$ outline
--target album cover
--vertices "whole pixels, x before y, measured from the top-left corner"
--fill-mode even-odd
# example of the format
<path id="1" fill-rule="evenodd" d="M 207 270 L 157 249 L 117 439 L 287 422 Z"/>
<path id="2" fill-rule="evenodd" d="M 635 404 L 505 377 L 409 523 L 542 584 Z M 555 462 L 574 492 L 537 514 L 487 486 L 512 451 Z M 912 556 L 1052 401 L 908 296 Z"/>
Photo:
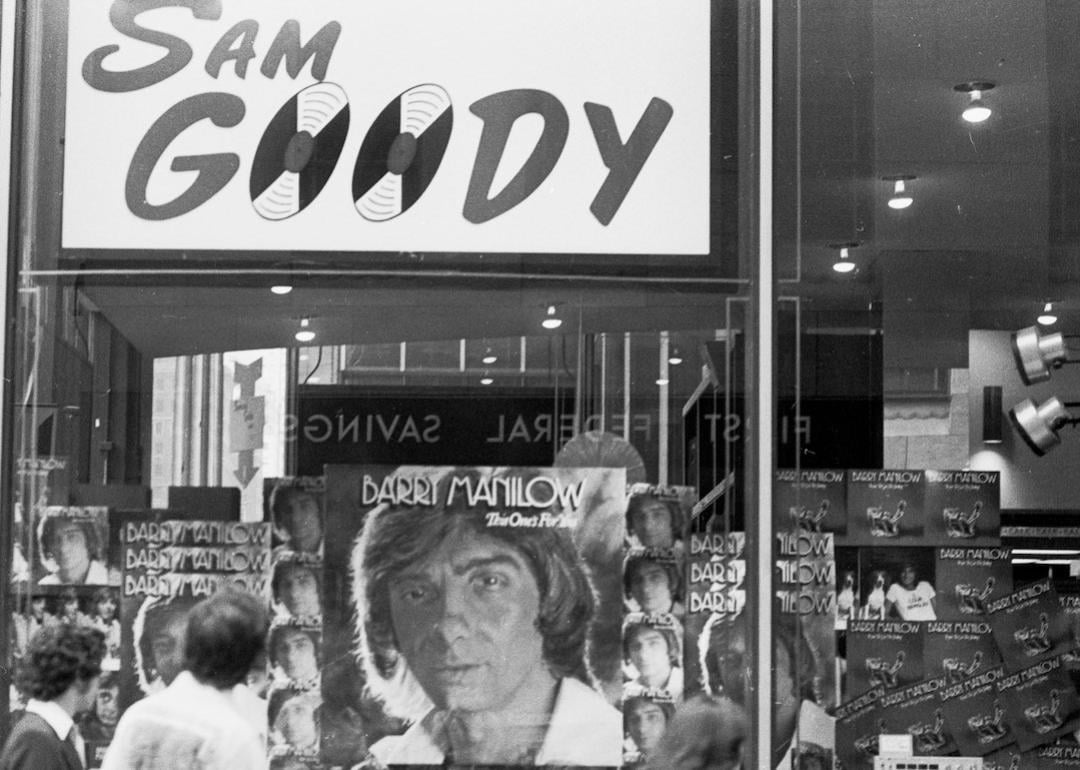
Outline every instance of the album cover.
<path id="1" fill-rule="evenodd" d="M 1000 474 L 995 471 L 925 470 L 925 544 L 956 545 L 1000 545 Z"/>
<path id="2" fill-rule="evenodd" d="M 1080 698 L 1067 673 L 1061 656 L 1056 656 L 1019 670 L 998 681 L 997 688 L 1005 703 L 1008 720 L 1020 749 L 1025 751 L 1071 733 L 1080 725 Z"/>
<path id="3" fill-rule="evenodd" d="M 846 639 L 848 664 L 844 692 L 859 692 L 874 687 L 880 687 L 887 691 L 893 691 L 919 682 L 925 678 L 924 653 L 925 623 L 905 621 L 874 621 L 854 620 L 849 623 Z"/>
<path id="4" fill-rule="evenodd" d="M 880 700 L 880 717 L 884 725 L 884 732 L 892 734 L 908 734 L 912 736 L 914 754 L 921 756 L 941 756 L 955 753 L 956 747 L 945 725 L 944 713 L 938 695 L 947 683 L 944 677 L 935 677 L 885 693 Z"/>
<path id="5" fill-rule="evenodd" d="M 982 756 L 1015 742 L 1015 737 L 1010 728 L 1005 699 L 998 692 L 996 684 L 1007 675 L 1004 666 L 997 666 L 955 684 L 948 684 L 938 692 L 946 727 L 956 744 L 961 756 Z"/>
<path id="6" fill-rule="evenodd" d="M 985 619 L 975 621 L 929 621 L 924 624 L 926 632 L 924 650 L 927 677 L 943 676 L 949 684 L 954 684 L 1002 663 L 989 621 Z"/>
<path id="7" fill-rule="evenodd" d="M 846 492 L 846 470 L 813 469 L 809 470 L 780 469 L 775 472 L 774 493 L 774 531 L 803 531 L 817 533 L 830 532 L 840 536 L 845 534 L 847 527 Z"/>
<path id="8" fill-rule="evenodd" d="M 848 471 L 847 498 L 848 522 L 846 536 L 841 542 L 845 545 L 924 545 L 924 472 L 919 470 L 863 470 L 853 469 Z"/>
<path id="9" fill-rule="evenodd" d="M 1011 593 L 1013 589 L 1011 549 L 994 546 L 961 546 L 957 545 L 935 548 L 936 559 L 935 572 L 937 584 L 936 613 L 939 620 L 976 620 L 985 617 L 987 603 Z"/>
<path id="10" fill-rule="evenodd" d="M 1064 613 L 1053 582 L 1049 578 L 1019 587 L 1013 592 L 988 603 L 987 608 L 994 636 L 1005 667 L 1011 672 L 1026 668 L 1033 664 L 1071 651 L 1075 643 L 1068 616 Z"/>
<path id="11" fill-rule="evenodd" d="M 874 770 L 874 759 L 878 753 L 880 735 L 884 731 L 880 702 L 887 691 L 882 687 L 875 687 L 864 692 L 837 707 L 836 712 L 836 757 L 841 766 L 846 770 Z"/>

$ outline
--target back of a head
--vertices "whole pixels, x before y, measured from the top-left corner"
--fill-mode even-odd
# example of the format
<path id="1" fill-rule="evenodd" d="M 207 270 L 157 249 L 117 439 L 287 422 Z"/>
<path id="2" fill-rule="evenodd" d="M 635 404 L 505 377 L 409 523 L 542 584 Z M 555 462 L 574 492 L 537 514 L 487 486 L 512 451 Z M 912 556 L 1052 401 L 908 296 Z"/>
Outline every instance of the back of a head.
<path id="1" fill-rule="evenodd" d="M 222 689 L 228 689 L 244 681 L 256 659 L 264 650 L 269 621 L 264 602 L 252 595 L 235 589 L 223 589 L 195 605 L 190 612 L 185 639 L 185 666 L 200 682 Z"/>
<path id="2" fill-rule="evenodd" d="M 52 700 L 60 695 L 78 680 L 89 680 L 101 674 L 101 663 L 105 653 L 105 636 L 100 630 L 68 624 L 58 624 L 39 629 L 30 640 L 29 647 L 19 667 L 17 685 L 24 695 L 42 700 Z"/>

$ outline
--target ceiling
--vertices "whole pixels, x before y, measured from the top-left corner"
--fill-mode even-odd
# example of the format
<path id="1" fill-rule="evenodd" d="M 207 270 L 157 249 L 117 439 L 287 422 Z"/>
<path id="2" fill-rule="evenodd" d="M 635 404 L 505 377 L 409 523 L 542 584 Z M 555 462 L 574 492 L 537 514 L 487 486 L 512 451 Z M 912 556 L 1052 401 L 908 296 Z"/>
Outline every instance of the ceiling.
<path id="1" fill-rule="evenodd" d="M 1012 329 L 1031 324 L 1042 302 L 1054 301 L 1063 327 L 1080 322 L 1080 173 L 1080 30 L 1080 6 L 1065 0 L 807 0 L 779 6 L 777 24 L 775 259 L 783 296 L 798 297 L 808 311 L 844 311 L 859 324 L 871 303 L 881 310 L 887 367 L 966 367 L 968 329 Z M 683 271 L 679 280 L 663 281 L 663 260 L 656 259 L 655 269 L 630 273 L 608 268 L 601 279 L 587 281 L 519 267 L 482 281 L 444 271 L 426 274 L 410 259 L 406 274 L 348 277 L 295 267 L 298 289 L 285 298 L 269 295 L 270 275 L 248 275 L 241 280 L 191 274 L 154 284 L 121 276 L 81 281 L 82 291 L 136 347 L 152 355 L 282 346 L 301 316 L 310 315 L 329 343 L 508 336 L 533 333 L 546 305 L 555 301 L 576 315 L 584 332 L 711 328 L 725 325 L 725 298 L 741 291 L 738 283 Z M 985 124 L 969 125 L 958 117 L 968 97 L 953 86 L 977 79 L 996 83 L 984 98 L 995 112 Z M 913 206 L 896 212 L 885 205 L 892 187 L 882 176 L 909 174 Z M 843 278 L 830 269 L 838 253 L 829 243 L 859 242 L 851 253 L 860 270 Z"/>

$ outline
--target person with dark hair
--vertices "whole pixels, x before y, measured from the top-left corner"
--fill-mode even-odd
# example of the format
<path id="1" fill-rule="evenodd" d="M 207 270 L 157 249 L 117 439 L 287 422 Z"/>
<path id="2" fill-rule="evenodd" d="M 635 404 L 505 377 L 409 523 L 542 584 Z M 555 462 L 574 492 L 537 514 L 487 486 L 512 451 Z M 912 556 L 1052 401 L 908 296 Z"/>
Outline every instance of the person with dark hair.
<path id="1" fill-rule="evenodd" d="M 321 555 L 323 543 L 323 524 L 321 507 L 317 495 L 304 487 L 287 482 L 281 482 L 271 492 L 268 506 L 271 514 L 274 531 L 283 544 L 276 551 L 293 551 L 299 553 Z"/>
<path id="2" fill-rule="evenodd" d="M 52 514 L 44 516 L 39 529 L 39 540 L 43 557 L 55 567 L 37 582 L 40 586 L 61 585 L 106 585 L 109 581 L 109 571 L 103 560 L 103 550 L 95 519 Z"/>
<path id="3" fill-rule="evenodd" d="M 634 494 L 629 500 L 626 513 L 626 530 L 629 537 L 631 546 L 658 549 L 674 549 L 678 554 L 683 549 L 683 517 L 678 501 L 664 499 L 652 494 Z"/>
<path id="4" fill-rule="evenodd" d="M 404 509 L 384 508 L 370 513 L 352 555 L 353 588 L 361 656 L 370 688 L 383 699 L 390 714 L 415 722 L 404 735 L 386 737 L 372 746 L 371 753 L 382 764 L 443 764 L 617 766 L 621 758 L 621 716 L 592 685 L 585 652 L 595 605 L 594 593 L 568 529 L 554 526 L 523 527 L 488 525 L 484 510 Z"/>
<path id="5" fill-rule="evenodd" d="M 158 597 L 146 599 L 140 607 L 133 625 L 135 640 L 136 669 L 140 688 L 147 694 L 159 692 L 172 683 L 183 668 L 184 654 L 184 636 L 189 613 L 195 602 L 189 597 Z"/>
<path id="6" fill-rule="evenodd" d="M 269 654 L 271 663 L 284 674 L 286 678 L 305 688 L 318 688 L 320 641 L 318 632 L 301 627 L 286 625 L 273 627 L 270 635 Z"/>
<path id="7" fill-rule="evenodd" d="M 918 573 L 914 562 L 908 561 L 902 564 L 899 581 L 891 583 L 885 598 L 885 606 L 886 616 L 894 614 L 903 620 L 936 620 L 936 591 L 928 581 L 918 579 Z"/>
<path id="8" fill-rule="evenodd" d="M 265 744 L 247 708 L 251 695 L 243 682 L 263 651 L 269 624 L 264 602 L 250 594 L 226 588 L 197 603 L 188 614 L 183 647 L 183 670 L 166 689 L 135 703 L 122 716 L 102 764 L 102 770 L 168 770 L 184 768 L 203 770 L 250 770 L 266 768 Z"/>
<path id="9" fill-rule="evenodd" d="M 681 700 L 684 687 L 684 676 L 680 663 L 681 651 L 678 638 L 673 628 L 645 623 L 630 623 L 624 631 L 623 644 L 624 661 L 632 667 L 637 677 L 624 685 L 624 696 L 631 697 L 648 693 L 663 693 L 676 700 Z"/>
<path id="10" fill-rule="evenodd" d="M 804 635 L 799 631 L 797 618 L 775 614 L 772 634 L 774 657 L 772 668 L 774 683 L 774 767 L 784 770 L 796 766 L 798 758 L 804 767 L 817 767 L 810 762 L 821 761 L 823 766 L 832 767 L 835 728 L 832 719 L 820 704 L 823 699 L 818 671 L 818 661 Z M 747 647 L 746 616 L 741 615 L 733 621 L 722 621 L 711 626 L 706 662 L 710 687 L 713 691 L 726 693 L 742 705 L 747 673 Z"/>
<path id="11" fill-rule="evenodd" d="M 0 755 L 0 770 L 83 770 L 83 745 L 74 722 L 75 715 L 92 707 L 96 698 L 105 648 L 103 636 L 98 630 L 62 624 L 40 629 L 31 640 L 17 674 L 17 687 L 30 698 L 25 713 L 14 725 Z"/>
<path id="12" fill-rule="evenodd" d="M 623 704 L 624 721 L 627 736 L 632 740 L 638 754 L 634 761 L 638 761 L 649 756 L 656 748 L 675 710 L 673 702 L 640 696 L 626 698 Z"/>
<path id="13" fill-rule="evenodd" d="M 104 587 L 95 591 L 92 598 L 92 602 L 88 619 L 88 625 L 101 631 L 105 634 L 107 649 L 107 658 L 119 659 L 121 628 L 117 613 L 119 604 L 118 597 L 118 588 Z"/>
<path id="14" fill-rule="evenodd" d="M 90 626 L 89 618 L 82 611 L 80 599 L 77 589 L 68 586 L 59 593 L 59 609 L 57 617 L 59 622 L 84 626 Z"/>
<path id="15" fill-rule="evenodd" d="M 679 599 L 681 592 L 680 572 L 674 559 L 659 559 L 639 554 L 630 556 L 625 563 L 623 579 L 625 597 L 630 611 L 639 611 L 650 614 L 668 613 L 681 618 L 685 613 L 685 607 Z"/>
<path id="16" fill-rule="evenodd" d="M 271 584 L 273 598 L 281 613 L 293 617 L 314 619 L 322 616 L 320 568 L 314 564 L 305 561 L 290 559 L 284 559 L 276 562 L 272 573 Z"/>
<path id="17" fill-rule="evenodd" d="M 35 633 L 43 627 L 54 625 L 58 622 L 55 616 L 46 611 L 47 598 L 43 595 L 28 596 L 24 594 L 18 598 L 18 611 L 13 614 L 13 655 L 17 658 L 22 657 Z"/>

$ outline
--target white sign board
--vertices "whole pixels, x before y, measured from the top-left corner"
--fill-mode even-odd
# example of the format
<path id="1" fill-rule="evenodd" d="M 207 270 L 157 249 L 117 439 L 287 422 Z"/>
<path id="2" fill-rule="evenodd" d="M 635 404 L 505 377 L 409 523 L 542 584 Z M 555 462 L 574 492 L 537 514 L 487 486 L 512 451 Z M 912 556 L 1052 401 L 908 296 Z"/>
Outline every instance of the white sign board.
<path id="1" fill-rule="evenodd" d="M 710 1 L 702 0 L 400 0 L 385 2 L 322 0 L 182 0 L 140 13 L 137 3 L 79 0 L 70 4 L 64 182 L 63 243 L 64 248 L 177 250 L 430 251 L 625 254 L 705 254 L 709 253 L 710 64 Z"/>

